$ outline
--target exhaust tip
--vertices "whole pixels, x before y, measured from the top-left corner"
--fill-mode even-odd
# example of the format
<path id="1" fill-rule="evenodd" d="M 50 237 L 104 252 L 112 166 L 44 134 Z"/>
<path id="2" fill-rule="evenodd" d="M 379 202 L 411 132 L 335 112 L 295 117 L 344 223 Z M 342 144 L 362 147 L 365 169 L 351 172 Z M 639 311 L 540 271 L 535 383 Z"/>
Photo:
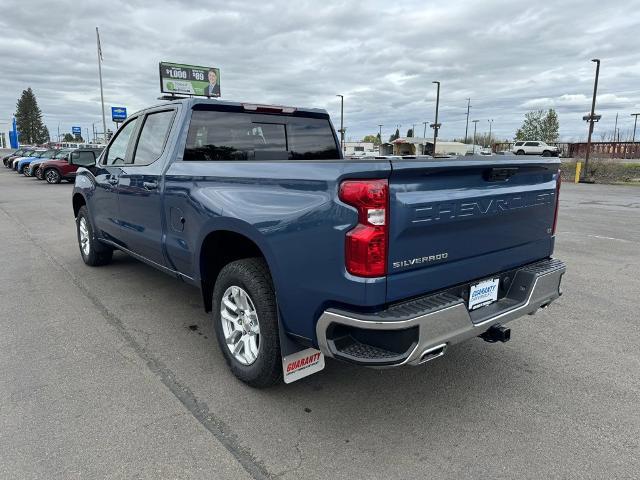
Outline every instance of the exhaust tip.
<path id="1" fill-rule="evenodd" d="M 430 348 L 426 350 L 422 353 L 420 357 L 419 364 L 422 364 L 440 357 L 444 355 L 447 346 L 446 342 L 445 344 L 441 344 Z"/>

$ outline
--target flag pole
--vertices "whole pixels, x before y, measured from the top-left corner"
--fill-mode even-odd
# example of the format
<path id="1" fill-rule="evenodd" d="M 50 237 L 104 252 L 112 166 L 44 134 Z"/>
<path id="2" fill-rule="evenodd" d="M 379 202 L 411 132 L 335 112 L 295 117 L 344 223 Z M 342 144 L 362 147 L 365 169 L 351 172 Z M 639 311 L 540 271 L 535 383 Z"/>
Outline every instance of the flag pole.
<path id="1" fill-rule="evenodd" d="M 102 113 L 103 133 L 104 143 L 107 144 L 107 137 L 106 122 L 104 104 L 103 87 L 101 67 L 102 58 L 102 54 L 100 41 L 98 27 L 96 27 L 97 45 L 98 64 L 99 70 L 100 89 L 101 101 Z"/>

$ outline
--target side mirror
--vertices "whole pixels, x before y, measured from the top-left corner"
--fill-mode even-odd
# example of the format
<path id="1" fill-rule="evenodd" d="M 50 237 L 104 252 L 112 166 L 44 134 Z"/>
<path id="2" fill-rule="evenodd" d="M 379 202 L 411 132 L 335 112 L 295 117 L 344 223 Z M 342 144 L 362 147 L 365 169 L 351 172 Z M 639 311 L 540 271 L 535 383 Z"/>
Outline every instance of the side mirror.
<path id="1" fill-rule="evenodd" d="M 70 164 L 75 165 L 87 167 L 94 166 L 96 162 L 94 153 L 90 151 L 75 151 L 71 153 L 70 160 Z"/>

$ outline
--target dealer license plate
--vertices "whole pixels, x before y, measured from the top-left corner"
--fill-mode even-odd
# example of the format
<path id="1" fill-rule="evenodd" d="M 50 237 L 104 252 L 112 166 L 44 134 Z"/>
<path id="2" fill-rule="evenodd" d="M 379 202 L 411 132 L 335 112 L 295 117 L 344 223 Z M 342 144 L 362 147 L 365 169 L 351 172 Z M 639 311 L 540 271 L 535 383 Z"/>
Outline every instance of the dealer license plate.
<path id="1" fill-rule="evenodd" d="M 493 278 L 471 285 L 469 295 L 469 310 L 473 310 L 492 303 L 497 300 L 499 282 L 499 278 Z"/>

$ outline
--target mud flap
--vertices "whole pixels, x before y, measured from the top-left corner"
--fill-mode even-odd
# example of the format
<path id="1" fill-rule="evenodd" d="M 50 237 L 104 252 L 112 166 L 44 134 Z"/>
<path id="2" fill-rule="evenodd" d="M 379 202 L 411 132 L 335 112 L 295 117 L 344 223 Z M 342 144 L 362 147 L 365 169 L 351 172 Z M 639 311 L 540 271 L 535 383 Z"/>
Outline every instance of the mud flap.
<path id="1" fill-rule="evenodd" d="M 325 363 L 324 355 L 319 350 L 301 345 L 291 339 L 285 332 L 279 314 L 278 317 L 278 325 L 284 382 L 288 384 L 318 372 L 324 369 Z"/>

